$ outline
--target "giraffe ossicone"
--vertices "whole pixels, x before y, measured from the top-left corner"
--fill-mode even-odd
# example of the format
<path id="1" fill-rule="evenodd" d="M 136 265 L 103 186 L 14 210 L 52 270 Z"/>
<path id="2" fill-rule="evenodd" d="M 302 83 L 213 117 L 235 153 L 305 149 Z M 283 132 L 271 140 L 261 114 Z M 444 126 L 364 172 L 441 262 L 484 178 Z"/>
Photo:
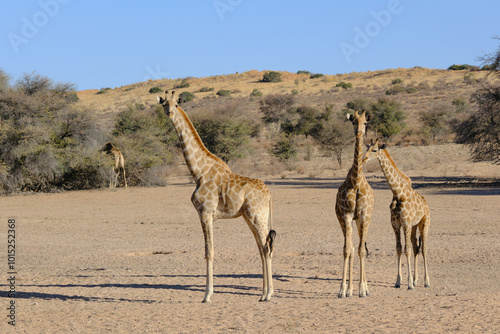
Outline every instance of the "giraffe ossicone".
<path id="1" fill-rule="evenodd" d="M 218 219 L 236 218 L 242 216 L 248 225 L 253 234 L 257 244 L 262 263 L 263 277 L 263 289 L 260 301 L 269 301 L 273 293 L 272 270 L 272 261 L 273 245 L 276 233 L 272 228 L 272 197 L 266 185 L 261 180 L 244 177 L 232 172 L 227 164 L 207 150 L 193 125 L 184 111 L 179 105 L 178 96 L 173 90 L 170 94 L 167 90 L 164 98 L 157 96 L 157 101 L 162 105 L 166 114 L 172 121 L 181 144 L 183 154 L 188 168 L 196 184 L 191 200 L 198 213 L 204 234 L 206 267 L 206 288 L 203 302 L 210 302 L 213 291 L 213 259 L 214 255 L 213 240 L 213 222 Z"/>

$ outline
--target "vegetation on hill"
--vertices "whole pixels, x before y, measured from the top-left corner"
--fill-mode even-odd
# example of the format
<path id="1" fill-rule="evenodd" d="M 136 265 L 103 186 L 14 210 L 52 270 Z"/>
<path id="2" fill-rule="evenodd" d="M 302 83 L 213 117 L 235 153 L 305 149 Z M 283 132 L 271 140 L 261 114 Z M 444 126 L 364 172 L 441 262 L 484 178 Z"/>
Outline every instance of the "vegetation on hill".
<path id="1" fill-rule="evenodd" d="M 163 185 L 181 157 L 179 144 L 171 122 L 148 91 L 152 88 L 157 92 L 178 87 L 183 98 L 182 104 L 209 150 L 230 164 L 252 157 L 253 169 L 280 161 L 290 168 L 299 161 L 325 157 L 334 158 L 341 166 L 352 146 L 352 126 L 346 121 L 345 113 L 364 110 L 374 118 L 368 125 L 368 137 L 382 136 L 394 145 L 423 145 L 456 141 L 470 146 L 475 160 L 486 160 L 499 163 L 495 130 L 499 125 L 498 77 L 476 69 L 434 70 L 416 67 L 411 69 L 401 69 L 370 72 L 315 76 L 306 70 L 295 73 L 267 71 L 256 71 L 212 77 L 169 80 L 154 80 L 125 87 L 77 92 L 73 84 L 57 83 L 35 73 L 27 74 L 13 82 L 8 74 L 0 70 L 0 185 L 4 191 L 51 191 L 59 189 L 87 189 L 107 186 L 112 175 L 112 159 L 99 150 L 109 140 L 124 153 L 129 185 Z M 492 64 L 483 66 L 497 73 L 496 58 L 491 56 Z M 275 85 L 262 81 L 265 76 L 272 82 L 279 78 Z"/>

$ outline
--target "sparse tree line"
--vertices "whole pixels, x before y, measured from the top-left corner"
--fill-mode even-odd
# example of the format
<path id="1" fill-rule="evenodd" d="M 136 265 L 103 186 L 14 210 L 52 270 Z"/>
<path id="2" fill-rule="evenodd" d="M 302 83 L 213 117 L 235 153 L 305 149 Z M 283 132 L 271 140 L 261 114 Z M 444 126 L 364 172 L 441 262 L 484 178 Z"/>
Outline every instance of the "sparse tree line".
<path id="1" fill-rule="evenodd" d="M 160 107 L 131 102 L 117 116 L 113 130 L 108 134 L 100 127 L 92 110 L 79 106 L 74 84 L 58 83 L 36 73 L 26 74 L 13 83 L 8 74 L 0 70 L 0 187 L 2 192 L 23 191 L 43 191 L 89 189 L 107 186 L 112 175 L 112 160 L 101 151 L 106 141 L 112 141 L 125 155 L 129 185 L 165 185 L 165 177 L 176 158 L 179 144 L 171 122 Z M 193 123 L 208 149 L 226 162 L 244 157 L 252 152 L 250 143 L 265 130 L 273 142 L 270 152 L 282 162 L 297 157 L 300 143 L 312 138 L 325 154 L 335 159 L 341 166 L 344 156 L 344 150 L 352 139 L 352 129 L 346 125 L 346 114 L 363 109 L 373 118 L 367 128 L 378 136 L 389 138 L 399 135 L 400 140 L 415 133 L 406 130 L 405 114 L 398 102 L 388 97 L 371 100 L 360 98 L 350 101 L 339 111 L 335 112 L 332 104 L 321 108 L 297 103 L 295 94 L 279 94 L 263 96 L 254 93 L 250 99 L 259 98 L 261 121 L 247 118 L 239 112 L 237 104 L 227 103 L 214 112 L 192 115 Z M 473 160 L 500 164 L 500 83 L 491 81 L 479 88 L 470 98 L 457 97 L 448 105 L 440 104 L 419 114 L 420 127 L 417 131 L 423 144 L 436 142 L 440 136 L 454 135 L 455 141 L 470 146 Z M 497 76 L 500 52 L 485 59 L 490 61 L 488 68 Z M 266 76 L 270 83 L 277 78 L 276 74 Z M 189 103 L 189 94 L 184 103 Z"/>

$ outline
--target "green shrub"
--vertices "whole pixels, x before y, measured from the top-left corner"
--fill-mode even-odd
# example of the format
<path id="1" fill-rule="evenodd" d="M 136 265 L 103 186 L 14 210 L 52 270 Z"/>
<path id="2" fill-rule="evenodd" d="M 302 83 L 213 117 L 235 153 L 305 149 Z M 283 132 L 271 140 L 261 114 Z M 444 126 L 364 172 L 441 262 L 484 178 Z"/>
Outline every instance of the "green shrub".
<path id="1" fill-rule="evenodd" d="M 410 93 L 408 94 L 417 92 L 417 88 L 413 86 L 406 86 L 406 87 L 400 84 L 395 84 L 386 91 L 386 95 L 395 95 L 403 92 Z"/>
<path id="2" fill-rule="evenodd" d="M 392 82 L 393 86 L 394 85 L 402 84 L 403 82 L 401 79 L 397 78 L 396 80 L 395 78 Z"/>
<path id="3" fill-rule="evenodd" d="M 271 82 L 273 83 L 280 82 L 282 81 L 281 77 L 281 73 L 273 71 L 271 71 L 265 73 L 261 81 L 264 82 Z"/>
<path id="4" fill-rule="evenodd" d="M 336 159 L 340 167 L 342 167 L 343 157 L 343 152 L 352 139 L 352 126 L 346 123 L 346 118 L 339 115 L 330 115 L 332 110 L 332 106 L 328 106 L 323 114 L 325 115 L 319 122 L 317 130 L 312 133 L 312 135 L 320 145 L 321 149 L 328 155 Z"/>
<path id="5" fill-rule="evenodd" d="M 185 91 L 179 94 L 179 98 L 181 99 L 182 103 L 188 102 L 192 100 L 196 97 L 193 93 Z"/>
<path id="6" fill-rule="evenodd" d="M 470 73 L 468 73 L 468 74 L 464 76 L 464 81 L 465 83 L 470 85 L 471 84 L 478 83 L 480 80 L 476 78 L 475 78 L 474 74 Z"/>
<path id="7" fill-rule="evenodd" d="M 250 93 L 250 96 L 255 97 L 257 97 L 262 96 L 262 92 L 259 91 L 261 90 L 255 89 Z"/>
<path id="8" fill-rule="evenodd" d="M 200 137 L 207 149 L 227 163 L 236 159 L 245 157 L 248 153 L 248 144 L 250 136 L 258 134 L 258 130 L 254 123 L 240 117 L 240 113 L 236 107 L 232 106 L 227 106 L 214 112 L 213 114 L 203 114 L 193 118 L 193 123 Z"/>
<path id="9" fill-rule="evenodd" d="M 149 91 L 150 94 L 158 93 L 162 93 L 164 91 L 161 88 L 157 87 L 152 87 Z"/>
<path id="10" fill-rule="evenodd" d="M 214 91 L 214 88 L 212 87 L 203 87 L 198 91 L 201 92 L 209 92 Z"/>
<path id="11" fill-rule="evenodd" d="M 113 134 L 112 143 L 119 148 L 125 157 L 125 166 L 127 173 L 129 186 L 158 186 L 165 185 L 165 181 L 162 178 L 163 171 L 169 167 L 173 161 L 173 151 L 178 143 L 178 140 L 171 121 L 166 115 L 161 106 L 147 107 L 140 103 L 131 103 L 123 111 L 118 114 Z"/>
<path id="12" fill-rule="evenodd" d="M 298 93 L 300 92 L 296 89 L 294 89 L 290 92 L 294 95 L 300 94 Z"/>
<path id="13" fill-rule="evenodd" d="M 216 96 L 217 95 L 221 97 L 229 97 L 231 95 L 231 91 L 229 90 L 220 89 L 220 90 L 216 92 Z"/>
<path id="14" fill-rule="evenodd" d="M 406 92 L 409 94 L 417 92 L 417 88 L 413 86 L 407 86 L 406 88 Z"/>
<path id="15" fill-rule="evenodd" d="M 479 67 L 477 66 L 466 64 L 459 65 L 455 64 L 453 64 L 447 69 L 450 70 L 479 70 Z"/>
<path id="16" fill-rule="evenodd" d="M 278 127 L 281 128 L 281 123 L 286 120 L 287 116 L 295 102 L 294 97 L 290 95 L 270 94 L 261 100 L 259 109 L 264 115 L 262 118 L 265 123 L 278 123 Z"/>
<path id="17" fill-rule="evenodd" d="M 69 102 L 78 102 L 79 100 L 79 98 L 76 92 L 71 92 L 65 95 L 65 100 Z"/>
<path id="18" fill-rule="evenodd" d="M 297 71 L 297 74 L 305 74 L 309 75 L 312 73 L 309 71 L 304 70 L 301 70 Z"/>
<path id="19" fill-rule="evenodd" d="M 404 122 L 406 116 L 402 110 L 400 104 L 393 100 L 386 98 L 380 98 L 371 105 L 371 113 L 373 116 L 370 125 L 376 132 L 386 138 L 395 135 L 401 131 L 406 125 Z"/>
<path id="20" fill-rule="evenodd" d="M 176 85 L 175 88 L 177 89 L 188 88 L 190 86 L 189 82 L 185 79 L 183 79 L 180 84 Z"/>
<path id="21" fill-rule="evenodd" d="M 469 105 L 468 101 L 465 97 L 461 96 L 452 100 L 451 102 L 455 109 L 455 112 L 458 113 L 463 113 L 468 111 L 469 109 Z"/>
<path id="22" fill-rule="evenodd" d="M 272 152 L 274 156 L 275 156 L 283 162 L 289 160 L 297 155 L 297 146 L 294 139 L 291 135 L 284 135 L 273 145 Z"/>
<path id="23" fill-rule="evenodd" d="M 316 74 L 312 74 L 310 77 L 310 79 L 320 78 L 324 76 L 324 74 L 318 73 L 314 73 Z"/>
<path id="24" fill-rule="evenodd" d="M 63 94 L 71 84 L 60 84 L 54 85 L 49 78 L 38 76 L 31 76 L 25 83 L 30 85 L 0 94 L 0 147 L 9 148 L 0 151 L 0 189 L 5 192 L 22 191 L 53 191 L 59 189 L 67 190 L 96 188 L 104 185 L 100 172 L 102 165 L 99 160 L 99 149 L 104 137 L 91 111 L 74 104 L 70 94 Z M 47 87 L 29 84 L 32 79 L 50 83 Z M 35 94 L 43 90 L 44 94 Z"/>
<path id="25" fill-rule="evenodd" d="M 348 83 L 341 81 L 343 82 L 338 83 L 336 86 L 336 87 L 340 87 L 344 89 L 347 89 L 352 88 L 352 83 Z"/>
<path id="26" fill-rule="evenodd" d="M 429 137 L 430 140 L 435 141 L 437 135 L 445 133 L 448 131 L 447 117 L 449 113 L 449 106 L 443 105 L 439 105 L 431 110 L 425 111 L 421 111 L 419 114 L 419 119 L 422 125 L 422 131 L 425 136 Z"/>

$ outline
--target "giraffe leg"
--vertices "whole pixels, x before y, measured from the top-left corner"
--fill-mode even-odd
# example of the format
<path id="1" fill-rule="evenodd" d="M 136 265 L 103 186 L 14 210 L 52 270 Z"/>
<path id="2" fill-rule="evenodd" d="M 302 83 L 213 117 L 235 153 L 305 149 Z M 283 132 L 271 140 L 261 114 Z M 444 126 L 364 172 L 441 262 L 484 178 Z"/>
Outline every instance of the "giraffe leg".
<path id="1" fill-rule="evenodd" d="M 419 224 L 419 228 L 421 237 L 421 244 L 420 246 L 423 259 L 424 269 L 424 286 L 426 287 L 430 287 L 430 283 L 426 258 L 427 260 L 427 236 L 430 223 L 430 217 L 428 216 L 424 216 L 424 217 Z"/>
<path id="2" fill-rule="evenodd" d="M 245 215 L 244 218 L 252 232 L 255 237 L 262 263 L 263 279 L 263 288 L 261 297 L 259 301 L 269 301 L 274 291 L 273 289 L 272 274 L 272 262 L 269 249 L 267 240 L 268 236 L 265 232 L 267 229 L 267 221 L 260 219 L 253 219 Z M 265 227 L 265 229 L 257 228 L 260 227 Z"/>
<path id="3" fill-rule="evenodd" d="M 214 255 L 213 238 L 213 216 L 206 214 L 200 214 L 200 218 L 204 235 L 205 243 L 206 274 L 206 289 L 205 296 L 202 303 L 207 303 L 211 301 L 211 297 L 213 293 L 213 259 Z"/>
<path id="4" fill-rule="evenodd" d="M 123 179 L 124 177 L 125 188 L 128 188 L 127 183 L 125 171 L 124 167 L 123 169 Z"/>
<path id="5" fill-rule="evenodd" d="M 358 230 L 359 238 L 358 253 L 360 260 L 360 272 L 359 293 L 359 297 L 365 297 L 369 295 L 366 276 L 365 262 L 366 254 L 366 238 L 368 229 L 368 225 L 363 219 L 358 220 Z"/>
<path id="6" fill-rule="evenodd" d="M 416 225 L 412 227 L 411 235 L 411 239 L 413 250 L 414 267 L 413 276 L 413 285 L 415 286 L 417 285 L 418 277 L 418 263 L 417 258 L 419 251 L 419 247 L 416 234 L 418 226 Z"/>
<path id="7" fill-rule="evenodd" d="M 395 285 L 396 289 L 401 287 L 401 278 L 402 280 L 401 271 L 401 259 L 402 255 L 401 234 L 401 229 L 399 225 L 396 220 L 396 218 L 392 216 L 391 218 L 391 222 L 394 232 L 396 240 L 397 263 L 397 277 Z"/>
<path id="8" fill-rule="evenodd" d="M 411 253 L 412 253 L 410 245 L 411 245 L 411 225 L 410 227 L 408 223 L 403 224 L 403 225 L 405 240 L 405 248 L 404 250 L 407 261 L 408 279 L 408 290 L 413 290 L 414 287 L 413 282 L 413 278 L 411 274 Z"/>
<path id="9" fill-rule="evenodd" d="M 110 178 L 110 184 L 109 188 L 113 188 L 113 176 L 115 175 L 115 171 L 113 167 L 112 169 L 112 172 Z"/>
<path id="10" fill-rule="evenodd" d="M 352 216 L 346 216 L 344 217 L 339 217 L 339 221 L 341 225 L 343 231 L 344 237 L 344 243 L 343 254 L 344 258 L 343 267 L 343 273 L 341 285 L 338 295 L 339 298 L 343 298 L 351 296 L 353 287 L 352 285 L 353 273 L 352 274 L 353 268 L 353 254 L 354 250 L 352 244 Z M 349 292 L 347 286 L 347 281 L 348 269 L 349 271 Z"/>

